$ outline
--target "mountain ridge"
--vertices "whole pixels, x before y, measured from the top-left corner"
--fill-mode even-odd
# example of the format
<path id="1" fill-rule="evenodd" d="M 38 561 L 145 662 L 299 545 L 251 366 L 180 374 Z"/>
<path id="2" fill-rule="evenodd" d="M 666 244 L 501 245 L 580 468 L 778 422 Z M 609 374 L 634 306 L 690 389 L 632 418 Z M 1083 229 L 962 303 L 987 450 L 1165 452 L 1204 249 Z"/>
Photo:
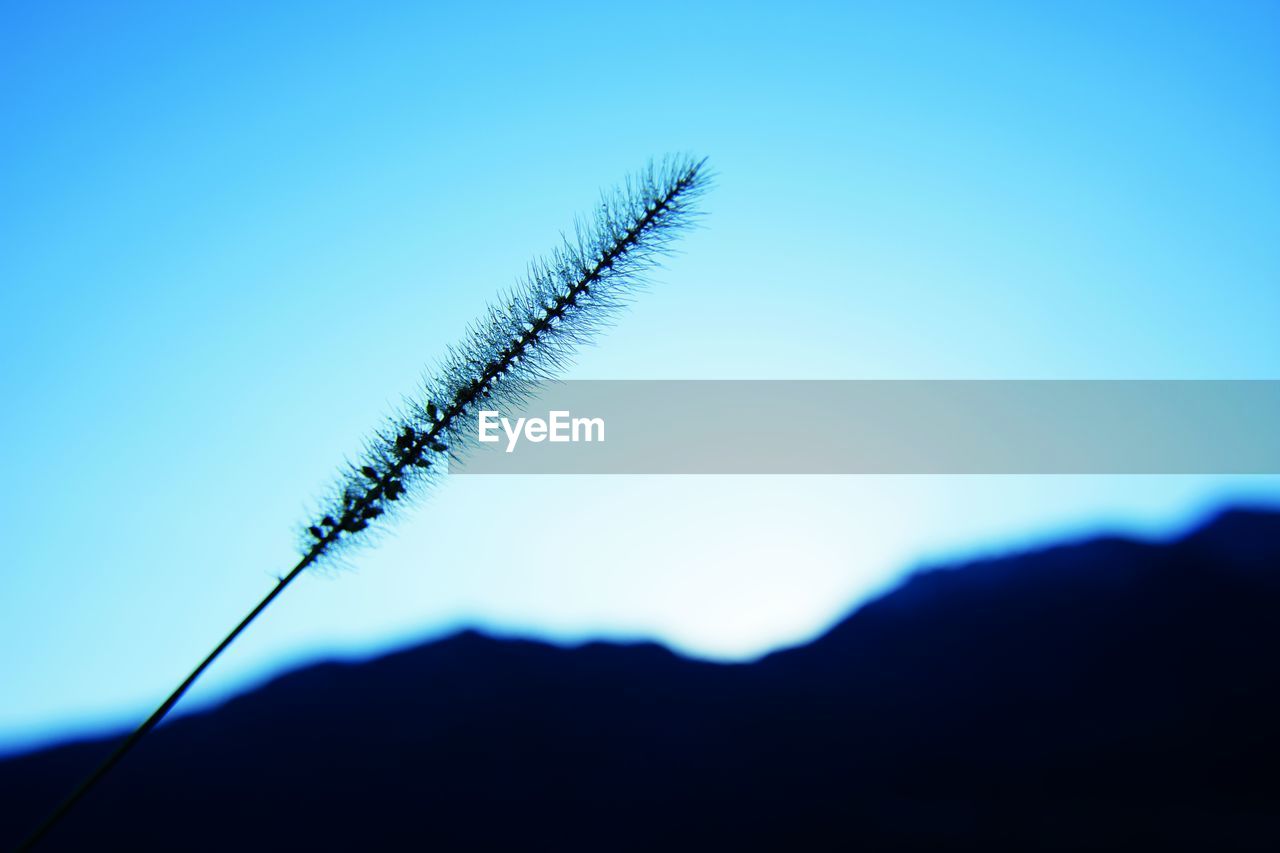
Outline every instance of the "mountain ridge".
<path id="1" fill-rule="evenodd" d="M 1221 513 L 1183 537 L 1157 543 L 1107 536 L 915 573 L 811 641 L 743 664 L 690 659 L 656 643 L 591 642 L 565 647 L 468 631 L 361 662 L 324 661 L 286 673 L 219 705 L 178 719 L 156 732 L 50 840 L 52 849 L 109 841 L 137 848 L 256 846 L 418 845 L 469 848 L 637 849 L 654 846 L 870 846 L 876 848 L 1125 846 L 1264 848 L 1280 840 L 1280 786 L 1269 773 L 1280 753 L 1270 720 L 1280 716 L 1275 614 L 1280 608 L 1280 512 L 1239 508 Z M 111 744 L 97 739 L 0 761 L 0 842 L 15 838 Z M 319 815 L 319 823 L 286 819 L 292 813 Z"/>

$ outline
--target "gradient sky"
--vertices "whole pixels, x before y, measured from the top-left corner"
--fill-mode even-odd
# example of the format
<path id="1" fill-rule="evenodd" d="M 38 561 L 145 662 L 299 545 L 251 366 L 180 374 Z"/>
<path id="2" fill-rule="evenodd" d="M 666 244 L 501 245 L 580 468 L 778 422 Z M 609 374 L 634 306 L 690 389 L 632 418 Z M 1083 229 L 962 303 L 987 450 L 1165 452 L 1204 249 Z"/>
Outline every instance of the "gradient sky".
<path id="1" fill-rule="evenodd" d="M 1280 4 L 1194 3 L 530 4 L 9 3 L 0 8 L 0 445 L 8 486 L 0 497 L 0 749 L 136 718 L 150 709 L 295 560 L 296 533 L 342 461 L 474 316 L 610 186 L 654 155 L 680 150 L 709 155 L 719 176 L 705 222 L 617 328 L 579 358 L 575 378 L 1279 378 L 1280 328 Z M 1161 536 L 1229 499 L 1280 501 L 1276 478 L 454 478 L 377 546 L 292 587 L 192 695 L 197 703 L 318 654 L 361 655 L 466 625 L 553 638 L 655 637 L 691 654 L 737 659 L 807 638 L 912 567 L 1108 528 Z"/>

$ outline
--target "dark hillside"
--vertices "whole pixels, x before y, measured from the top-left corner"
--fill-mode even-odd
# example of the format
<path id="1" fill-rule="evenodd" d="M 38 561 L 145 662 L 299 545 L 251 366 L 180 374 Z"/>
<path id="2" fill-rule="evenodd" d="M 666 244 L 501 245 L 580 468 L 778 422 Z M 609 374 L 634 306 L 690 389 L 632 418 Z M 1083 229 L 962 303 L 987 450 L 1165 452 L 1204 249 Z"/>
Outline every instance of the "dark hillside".
<path id="1" fill-rule="evenodd" d="M 1142 843 L 1191 849 L 1280 848 L 1280 514 L 1234 510 L 1175 543 L 1150 544 L 1107 538 L 918 574 L 897 590 L 863 607 L 814 643 L 738 667 L 689 661 L 656 646 L 595 644 L 569 649 L 467 633 L 360 664 L 325 663 L 295 671 L 210 712 L 179 719 L 145 741 L 49 840 L 48 849 L 351 848 L 600 850 L 674 848 L 1133 848 Z M 0 840 L 13 841 L 110 747 L 101 740 L 52 749 L 0 763 Z"/>

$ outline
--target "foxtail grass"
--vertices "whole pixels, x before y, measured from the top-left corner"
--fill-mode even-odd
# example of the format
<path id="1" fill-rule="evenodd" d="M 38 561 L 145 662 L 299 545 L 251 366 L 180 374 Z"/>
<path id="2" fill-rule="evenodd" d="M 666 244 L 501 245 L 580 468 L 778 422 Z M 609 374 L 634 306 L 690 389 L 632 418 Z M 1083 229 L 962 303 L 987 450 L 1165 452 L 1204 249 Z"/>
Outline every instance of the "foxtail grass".
<path id="1" fill-rule="evenodd" d="M 137 729 L 127 736 L 22 844 L 29 849 L 55 827 L 170 711 L 199 677 L 288 586 L 309 568 L 356 544 L 439 481 L 471 415 L 482 405 L 492 408 L 524 399 L 538 382 L 558 376 L 577 347 L 595 337 L 633 297 L 650 270 L 670 251 L 673 241 L 697 220 L 696 203 L 711 180 L 703 159 L 669 158 L 651 165 L 602 198 L 591 219 L 578 224 L 559 248 L 531 264 L 522 281 L 495 301 L 458 344 L 450 348 L 413 400 L 374 433 L 359 460 L 346 466 L 318 516 L 303 526 L 300 559 Z"/>

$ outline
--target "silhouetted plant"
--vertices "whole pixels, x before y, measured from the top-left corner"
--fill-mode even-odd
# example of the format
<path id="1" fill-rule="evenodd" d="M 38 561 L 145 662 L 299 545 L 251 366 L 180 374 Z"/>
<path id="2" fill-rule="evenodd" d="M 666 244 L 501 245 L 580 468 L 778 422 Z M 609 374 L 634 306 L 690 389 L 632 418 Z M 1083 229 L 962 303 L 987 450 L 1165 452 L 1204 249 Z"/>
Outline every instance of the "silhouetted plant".
<path id="1" fill-rule="evenodd" d="M 352 465 L 334 493 L 322 518 L 306 528 L 303 563 L 314 562 L 346 543 L 434 479 L 451 447 L 461 436 L 465 417 L 481 400 L 492 407 L 523 397 L 536 382 L 554 375 L 576 344 L 591 336 L 626 301 L 640 277 L 695 214 L 692 205 L 706 185 L 704 161 L 668 160 L 627 181 L 623 188 L 605 196 L 589 227 L 578 226 L 574 237 L 546 258 L 533 263 L 524 281 L 489 310 L 461 344 L 451 349 L 435 377 L 425 384 L 419 401 L 411 404 L 376 435 L 360 463 Z"/>
<path id="2" fill-rule="evenodd" d="M 622 188 L 604 196 L 590 224 L 576 227 L 574 238 L 531 266 L 523 282 L 487 311 L 459 345 L 450 349 L 435 376 L 426 383 L 419 398 L 381 429 L 368 445 L 363 459 L 346 471 L 319 519 L 305 528 L 301 560 L 117 749 L 95 770 L 23 844 L 30 847 L 48 832 L 139 740 L 159 723 L 200 675 L 279 594 L 308 567 L 354 541 L 442 474 L 451 447 L 462 435 L 464 419 L 481 401 L 490 406 L 516 401 L 562 368 L 573 348 L 599 330 L 634 291 L 644 275 L 668 249 L 672 240 L 696 218 L 694 203 L 709 184 L 704 160 L 671 157 L 628 180 Z"/>

